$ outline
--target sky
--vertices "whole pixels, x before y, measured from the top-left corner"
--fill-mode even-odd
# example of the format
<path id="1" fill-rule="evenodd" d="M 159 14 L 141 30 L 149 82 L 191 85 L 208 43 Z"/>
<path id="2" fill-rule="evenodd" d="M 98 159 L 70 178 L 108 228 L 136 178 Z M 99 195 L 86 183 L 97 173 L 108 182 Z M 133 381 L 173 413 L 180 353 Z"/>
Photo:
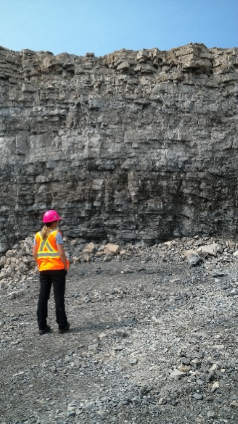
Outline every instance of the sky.
<path id="1" fill-rule="evenodd" d="M 123 48 L 137 50 L 156 47 L 161 50 L 167 50 L 190 43 L 203 43 L 209 48 L 216 47 L 229 48 L 238 46 L 238 0 L 0 0 L 0 46 L 13 50 L 19 51 L 26 48 L 37 51 L 42 50 L 58 54 L 63 52 L 83 56 L 87 53 L 92 52 L 97 56 L 101 56 Z"/>

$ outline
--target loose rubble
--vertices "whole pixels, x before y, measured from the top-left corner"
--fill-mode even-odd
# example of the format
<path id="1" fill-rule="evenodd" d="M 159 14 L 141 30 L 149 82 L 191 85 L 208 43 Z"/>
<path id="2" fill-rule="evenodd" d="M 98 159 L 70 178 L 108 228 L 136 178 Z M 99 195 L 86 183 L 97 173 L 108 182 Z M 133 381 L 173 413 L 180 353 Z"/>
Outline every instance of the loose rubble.
<path id="1" fill-rule="evenodd" d="M 150 246 L 143 242 L 121 246 L 119 244 L 107 243 L 99 245 L 93 242 L 88 243 L 82 239 L 71 239 L 64 237 L 67 247 L 67 255 L 72 264 L 87 262 L 107 262 L 115 258 L 120 261 L 136 258 L 143 263 L 161 261 L 165 262 L 170 261 L 181 263 L 187 262 L 190 266 L 196 266 L 201 264 L 206 258 L 214 258 L 215 262 L 227 263 L 235 260 L 238 255 L 238 245 L 234 240 L 220 241 L 212 237 L 206 237 L 202 238 L 196 236 L 193 238 L 186 237 Z M 0 283 L 3 287 L 16 278 L 18 278 L 24 281 L 29 270 L 36 269 L 36 265 L 32 255 L 32 245 L 34 234 L 15 245 L 0 258 Z M 130 268 L 126 268 L 124 272 L 130 272 Z"/>
<path id="2" fill-rule="evenodd" d="M 238 342 L 237 323 L 238 271 L 237 244 L 233 241 L 199 237 L 178 239 L 148 247 L 142 243 L 125 245 L 88 243 L 80 239 L 64 239 L 71 264 L 67 279 L 66 306 L 72 329 L 68 334 L 58 335 L 54 315 L 54 303 L 50 299 L 49 312 L 49 323 L 54 331 L 43 336 L 38 335 L 36 320 L 36 309 L 38 294 L 38 274 L 30 256 L 32 237 L 28 237 L 1 257 L 1 270 L 0 293 L 1 298 L 0 313 L 0 381 L 0 422 L 17 424 L 90 423 L 190 424 L 199 423 L 236 423 L 238 419 Z M 186 251 L 199 252 L 202 260 L 195 266 L 190 265 Z M 27 258 L 22 269 L 20 258 Z"/>

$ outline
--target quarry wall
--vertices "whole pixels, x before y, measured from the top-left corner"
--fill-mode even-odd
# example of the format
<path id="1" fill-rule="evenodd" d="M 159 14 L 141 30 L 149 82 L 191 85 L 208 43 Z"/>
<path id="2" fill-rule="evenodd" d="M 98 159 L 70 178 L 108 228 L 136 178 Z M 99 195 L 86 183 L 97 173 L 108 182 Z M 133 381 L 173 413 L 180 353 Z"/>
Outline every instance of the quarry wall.
<path id="1" fill-rule="evenodd" d="M 82 57 L 64 53 L 54 56 L 51 52 L 24 50 L 17 52 L 0 47 L 0 252 L 4 252 L 16 239 L 25 237 L 38 229 L 43 212 L 47 209 L 56 209 L 64 219 L 63 229 L 67 236 L 98 240 L 144 241 L 151 243 L 175 237 L 191 236 L 197 234 L 214 234 L 236 238 L 238 222 L 237 204 L 238 200 L 237 77 L 238 68 L 237 49 L 206 48 L 203 44 L 191 44 L 163 52 L 156 48 L 138 51 L 122 50 L 97 58 L 91 52 Z"/>

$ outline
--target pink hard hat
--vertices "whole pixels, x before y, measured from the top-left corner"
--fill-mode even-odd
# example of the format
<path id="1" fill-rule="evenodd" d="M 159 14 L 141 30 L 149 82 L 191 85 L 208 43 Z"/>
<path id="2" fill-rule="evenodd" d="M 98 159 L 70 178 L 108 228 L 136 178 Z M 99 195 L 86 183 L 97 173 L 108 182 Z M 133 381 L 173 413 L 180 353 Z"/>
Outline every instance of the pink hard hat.
<path id="1" fill-rule="evenodd" d="M 49 223 L 54 221 L 58 221 L 62 219 L 55 210 L 49 210 L 46 212 L 45 213 L 43 217 L 43 223 Z"/>

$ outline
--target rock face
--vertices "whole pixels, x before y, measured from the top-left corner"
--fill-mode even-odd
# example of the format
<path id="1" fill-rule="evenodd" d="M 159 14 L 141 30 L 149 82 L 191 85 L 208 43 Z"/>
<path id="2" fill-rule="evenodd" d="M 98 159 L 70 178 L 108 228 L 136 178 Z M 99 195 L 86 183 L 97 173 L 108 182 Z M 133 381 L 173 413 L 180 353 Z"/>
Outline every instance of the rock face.
<path id="1" fill-rule="evenodd" d="M 238 222 L 237 207 L 238 194 L 237 181 L 237 157 L 238 141 L 236 135 L 237 120 L 235 95 L 238 63 L 236 49 L 207 48 L 202 44 L 191 44 L 165 52 L 155 49 L 136 51 L 123 50 L 98 58 L 91 54 L 81 57 L 64 53 L 54 57 L 50 52 L 37 52 L 26 50 L 15 52 L 0 47 L 0 237 L 0 251 L 4 252 L 15 238 L 22 238 L 39 229 L 40 218 L 46 209 L 55 208 L 65 218 L 64 231 L 70 237 L 82 237 L 86 239 L 120 240 L 125 241 L 142 240 L 153 242 L 170 238 L 198 234 L 236 235 Z"/>

